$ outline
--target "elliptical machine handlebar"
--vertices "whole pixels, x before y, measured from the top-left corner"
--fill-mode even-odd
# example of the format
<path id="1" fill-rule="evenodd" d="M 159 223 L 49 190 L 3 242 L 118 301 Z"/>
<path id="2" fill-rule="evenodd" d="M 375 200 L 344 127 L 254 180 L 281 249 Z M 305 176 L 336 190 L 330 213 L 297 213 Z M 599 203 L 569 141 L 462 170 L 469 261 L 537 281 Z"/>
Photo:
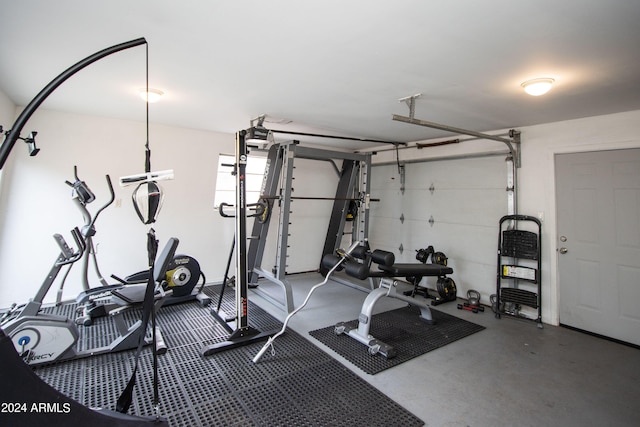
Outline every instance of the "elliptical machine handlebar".
<path id="1" fill-rule="evenodd" d="M 95 255 L 95 250 L 92 238 L 96 233 L 95 224 L 100 214 L 115 201 L 115 192 L 109 175 L 105 176 L 110 195 L 109 200 L 92 215 L 87 208 L 86 204 L 94 201 L 96 197 L 85 182 L 79 178 L 77 166 L 74 166 L 74 182 L 65 181 L 66 184 L 72 187 L 72 201 L 81 213 L 84 223 L 80 231 L 84 246 L 83 250 L 85 259 L 83 259 L 81 280 L 83 289 L 87 291 L 90 287 L 88 278 L 89 258 L 92 258 L 97 277 L 102 286 L 107 286 L 108 284 L 99 269 Z M 61 301 L 64 285 L 69 272 L 68 270 L 61 282 L 58 292 L 57 303 Z"/>
<path id="2" fill-rule="evenodd" d="M 101 212 L 103 211 L 112 204 L 115 200 L 115 194 L 111 179 L 108 173 L 105 177 L 110 194 L 110 197 L 106 204 L 104 205 L 97 211 L 96 212 L 90 224 L 92 228 L 94 224 Z"/>
<path id="3" fill-rule="evenodd" d="M 112 204 L 115 200 L 115 194 L 111 179 L 108 173 L 105 177 L 110 195 L 109 199 L 103 206 L 99 208 L 93 216 L 89 212 L 86 207 L 87 204 L 93 202 L 96 198 L 95 194 L 94 194 L 86 183 L 78 177 L 77 166 L 74 166 L 74 182 L 65 181 L 66 184 L 72 187 L 72 193 L 74 200 L 84 219 L 85 223 L 82 229 L 82 235 L 86 237 L 95 234 L 94 225 L 100 213 Z"/>
<path id="4" fill-rule="evenodd" d="M 95 195 L 84 181 L 80 180 L 77 173 L 77 167 L 78 166 L 74 165 L 74 175 L 75 181 L 72 183 L 68 181 L 64 182 L 72 188 L 72 194 L 77 197 L 81 204 L 85 205 L 94 201 L 95 199 Z"/>

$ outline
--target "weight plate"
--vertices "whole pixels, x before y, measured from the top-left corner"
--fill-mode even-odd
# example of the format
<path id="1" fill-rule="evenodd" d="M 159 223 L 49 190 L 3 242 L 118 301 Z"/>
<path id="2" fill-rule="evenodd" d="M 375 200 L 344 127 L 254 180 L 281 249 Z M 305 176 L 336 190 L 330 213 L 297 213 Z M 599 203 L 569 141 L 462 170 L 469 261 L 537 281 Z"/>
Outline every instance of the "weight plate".
<path id="1" fill-rule="evenodd" d="M 442 277 L 437 279 L 437 289 L 439 296 L 443 299 L 447 301 L 452 301 L 456 299 L 457 288 L 455 283 L 452 278 L 446 277 Z"/>
<path id="2" fill-rule="evenodd" d="M 447 266 L 447 261 L 448 259 L 444 253 L 440 252 L 435 252 L 432 256 L 432 262 L 443 266 Z"/>
<path id="3" fill-rule="evenodd" d="M 261 212 L 258 212 L 259 214 L 256 219 L 260 224 L 263 224 L 267 222 L 270 217 L 272 208 L 272 204 L 268 199 L 262 198 L 258 201 L 258 204 L 261 208 Z"/>

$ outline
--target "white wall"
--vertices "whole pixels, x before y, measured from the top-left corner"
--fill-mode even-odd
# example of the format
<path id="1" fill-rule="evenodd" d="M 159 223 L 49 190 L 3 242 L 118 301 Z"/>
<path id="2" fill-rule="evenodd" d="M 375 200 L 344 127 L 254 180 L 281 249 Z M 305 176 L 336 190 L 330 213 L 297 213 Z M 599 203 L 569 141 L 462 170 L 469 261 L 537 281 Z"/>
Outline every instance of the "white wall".
<path id="1" fill-rule="evenodd" d="M 16 116 L 16 107 L 10 99 L 0 90 L 0 123 L 3 127 L 4 132 L 0 138 L 0 140 L 4 141 L 4 133 L 11 128 Z M 7 162 L 4 167 L 0 172 L 0 230 L 2 230 L 2 224 L 4 224 L 7 212 L 6 206 L 8 198 L 7 181 L 6 177 L 10 175 L 12 167 L 11 162 Z M 0 298 L 0 308 L 8 306 Z M 3 286 L 0 286 L 0 295 L 2 295 L 2 290 Z M 2 253 L 0 250 L 0 262 L 2 259 Z M 2 245 L 2 240 L 0 240 L 0 245 Z M 0 236 L 2 236 L 1 231 L 0 232 Z"/>
<path id="2" fill-rule="evenodd" d="M 98 198 L 87 207 L 93 212 L 108 198 L 105 175 L 109 174 L 114 181 L 117 200 L 121 201 L 121 207 L 112 206 L 103 212 L 97 224 L 98 259 L 103 274 L 123 276 L 146 268 L 146 228 L 137 217 L 131 202 L 132 187 L 120 188 L 117 184 L 118 177 L 144 172 L 145 123 L 70 114 L 39 109 L 33 116 L 22 131 L 38 130 L 37 142 L 42 151 L 35 157 L 29 157 L 19 140 L 3 172 L 1 237 L 0 242 L 0 271 L 4 272 L 0 287 L 0 307 L 7 307 L 13 302 L 23 302 L 32 297 L 48 272 L 59 251 L 52 237 L 53 233 L 61 233 L 67 240 L 71 240 L 69 230 L 83 221 L 70 199 L 70 189 L 63 181 L 73 179 L 73 166 L 78 165 L 80 177 L 87 182 Z M 216 168 L 218 153 L 234 153 L 234 135 L 155 125 L 150 126 L 151 170 L 175 169 L 175 180 L 160 182 L 165 191 L 164 206 L 154 227 L 161 245 L 171 236 L 180 238 L 179 252 L 194 256 L 200 263 L 209 281 L 221 280 L 233 234 L 233 225 L 221 218 L 213 208 Z M 77 276 L 70 276 L 65 289 L 65 298 L 72 298 L 80 291 Z M 55 289 L 50 292 L 48 301 L 55 297 Z M 73 268 L 72 274 L 79 272 L 79 265 Z"/>
<path id="3" fill-rule="evenodd" d="M 15 112 L 16 108 L 12 101 L 0 90 L 0 124 L 3 125 L 5 130 L 9 129 L 15 118 Z"/>
<path id="4" fill-rule="evenodd" d="M 640 110 L 616 114 L 519 128 L 522 133 L 522 167 L 518 169 L 518 182 L 519 186 L 518 209 L 520 214 L 536 216 L 543 215 L 542 241 L 542 302 L 543 322 L 557 324 L 559 320 L 558 307 L 559 284 L 557 278 L 555 178 L 554 157 L 557 153 L 577 152 L 640 147 Z M 474 140 L 458 144 L 422 149 L 410 148 L 399 152 L 400 160 L 435 159 L 483 152 L 504 151 L 505 145 L 499 142 Z M 373 157 L 374 164 L 396 161 L 396 151 L 384 151 Z M 487 242 L 479 241 L 479 236 L 470 235 L 468 241 L 463 243 L 467 246 L 485 247 Z M 481 289 L 491 289 L 495 284 L 495 277 L 493 277 L 478 285 Z M 490 243 L 497 250 L 497 232 Z M 426 217 L 423 224 L 416 224 L 422 228 L 429 228 Z M 502 133 L 504 130 L 498 130 L 492 134 Z M 496 230 L 499 218 L 495 218 Z M 478 176 L 478 180 L 482 180 L 483 176 Z M 400 224 L 395 232 L 399 232 Z M 387 232 L 394 233 L 394 229 Z"/>

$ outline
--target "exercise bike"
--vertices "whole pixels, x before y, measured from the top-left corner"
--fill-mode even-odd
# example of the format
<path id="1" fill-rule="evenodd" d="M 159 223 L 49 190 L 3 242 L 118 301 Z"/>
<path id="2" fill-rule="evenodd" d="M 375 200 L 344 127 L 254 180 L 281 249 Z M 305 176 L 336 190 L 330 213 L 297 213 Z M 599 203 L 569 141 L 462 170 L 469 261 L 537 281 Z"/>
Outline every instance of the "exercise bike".
<path id="1" fill-rule="evenodd" d="M 142 304 L 144 297 L 144 286 L 148 280 L 148 271 L 142 271 L 121 279 L 115 275 L 110 276 L 120 283 L 90 289 L 79 294 L 75 301 L 80 305 L 78 312 L 78 316 L 75 321 L 78 325 L 90 326 L 95 318 L 105 316 L 113 310 L 117 310 L 121 307 Z M 195 258 L 182 254 L 178 254 L 173 257 L 167 266 L 163 284 L 164 290 L 170 293 L 162 305 L 166 306 L 191 301 L 198 301 L 201 306 L 208 306 L 212 299 L 203 292 L 206 279 L 198 262 Z"/>
<path id="2" fill-rule="evenodd" d="M 1 327 L 5 334 L 10 337 L 16 350 L 28 364 L 33 365 L 73 359 L 136 348 L 141 338 L 146 340 L 147 345 L 152 343 L 144 338 L 146 331 L 142 329 L 142 320 L 138 320 L 128 328 L 122 314 L 131 307 L 128 306 L 109 312 L 115 323 L 119 334 L 110 344 L 102 347 L 83 350 L 78 349 L 79 332 L 75 323 L 67 317 L 41 312 L 43 301 L 61 269 L 78 261 L 86 250 L 86 243 L 77 227 L 71 230 L 77 249 L 72 249 L 60 234 L 53 235 L 61 250 L 35 297 L 21 308 L 15 308 L 5 315 Z M 174 255 L 178 244 L 178 239 L 171 238 L 157 259 L 153 273 L 156 284 L 153 310 L 158 310 L 170 293 L 163 290 L 167 267 Z M 156 329 L 156 348 L 161 353 L 166 351 L 160 331 Z"/>

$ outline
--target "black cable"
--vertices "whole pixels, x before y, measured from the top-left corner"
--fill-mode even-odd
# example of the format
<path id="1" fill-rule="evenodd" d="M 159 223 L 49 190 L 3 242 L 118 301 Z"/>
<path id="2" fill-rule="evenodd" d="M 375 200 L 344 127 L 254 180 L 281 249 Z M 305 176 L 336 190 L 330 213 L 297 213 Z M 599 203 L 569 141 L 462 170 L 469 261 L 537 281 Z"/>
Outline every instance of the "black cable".
<path id="1" fill-rule="evenodd" d="M 146 104 L 146 132 L 145 155 L 145 172 L 147 173 L 151 172 L 151 168 L 150 161 L 151 153 L 149 143 L 149 53 L 148 42 L 146 45 L 146 56 L 145 54 L 146 66 L 145 70 L 146 72 L 146 94 L 145 98 Z"/>

